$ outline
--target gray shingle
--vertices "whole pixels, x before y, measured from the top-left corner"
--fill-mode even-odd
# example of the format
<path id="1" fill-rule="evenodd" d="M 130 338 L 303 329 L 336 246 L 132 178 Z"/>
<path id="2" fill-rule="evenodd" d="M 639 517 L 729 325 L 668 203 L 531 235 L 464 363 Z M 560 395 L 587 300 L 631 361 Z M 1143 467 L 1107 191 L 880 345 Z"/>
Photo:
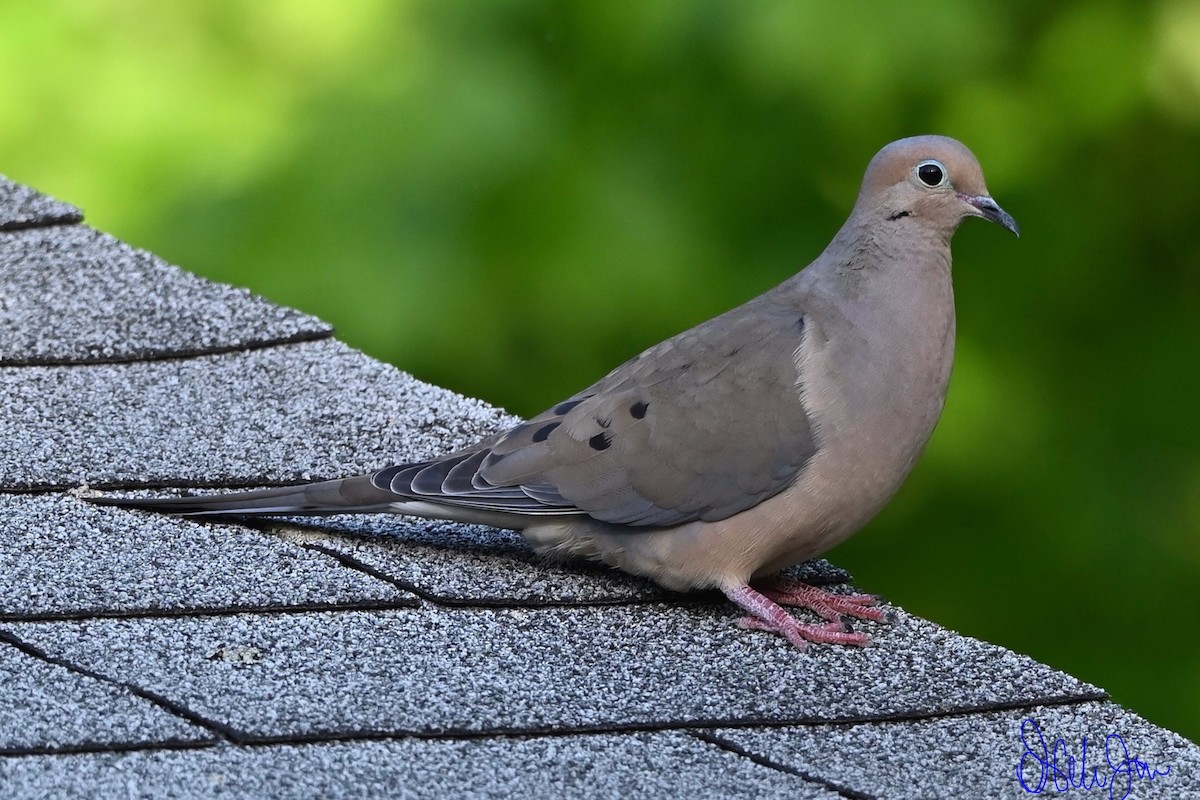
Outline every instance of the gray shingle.
<path id="1" fill-rule="evenodd" d="M 879 645 L 868 649 L 817 647 L 801 655 L 779 637 L 739 631 L 727 604 L 650 605 L 537 609 L 446 609 L 430 605 L 408 610 L 168 619 L 135 619 L 11 624 L 12 631 L 55 655 L 107 674 L 118 674 L 248 738 L 321 737 L 366 733 L 529 732 L 711 723 L 794 722 L 886 718 L 1098 695 L 1096 689 L 1020 655 L 954 634 L 905 614 L 895 626 L 868 626 Z M 215 647 L 257 647 L 261 660 L 242 666 L 209 657 Z"/>
<path id="2" fill-rule="evenodd" d="M 9 642 L 0 640 L 0 753 L 16 751 L 50 751 L 65 747 L 121 746 L 132 743 L 161 743 L 175 741 L 207 741 L 213 738 L 204 728 L 195 726 L 123 688 L 26 654 Z M 5 797 L 11 797 L 7 785 L 0 781 Z M 0 766 L 6 762 L 0 755 Z"/>
<path id="3" fill-rule="evenodd" d="M 1110 702 L 1094 702 L 1077 705 L 1042 707 L 903 722 L 826 726 L 717 730 L 712 735 L 751 754 L 805 774 L 850 786 L 871 796 L 918 800 L 933 797 L 1030 798 L 1035 792 L 1055 797 L 1055 767 L 1062 771 L 1057 778 L 1066 796 L 1109 798 L 1106 788 L 1087 788 L 1093 775 L 1116 787 L 1111 797 L 1189 799 L 1200 798 L 1200 748 L 1175 734 L 1154 726 Z M 1125 763 L 1127 755 L 1144 761 L 1151 768 L 1145 775 L 1168 769 L 1170 774 L 1131 780 L 1131 771 L 1110 768 L 1105 749 L 1110 733 L 1121 737 L 1125 752 L 1115 740 L 1110 745 L 1114 767 Z M 1063 741 L 1061 752 L 1077 759 L 1072 768 L 1066 757 L 1052 759 L 1058 738 Z M 1035 722 L 1043 738 L 1029 725 L 1022 740 L 1022 726 L 1026 719 Z M 1080 785 L 1080 766 L 1086 764 L 1089 782 Z M 1017 780 L 1016 767 L 1023 762 L 1024 789 Z M 1068 783 L 1068 773 L 1076 778 L 1073 786 Z M 1088 743 L 1084 762 L 1083 737 Z M 1025 755 L 1025 741 L 1033 754 Z"/>
<path id="4" fill-rule="evenodd" d="M 290 524 L 270 527 L 281 536 L 327 551 L 344 555 L 446 604 L 473 604 L 600 603 L 640 600 L 677 600 L 682 597 L 642 579 L 598 565 L 576 563 L 566 566 L 551 563 L 536 555 L 517 532 L 413 518 L 341 515 L 332 517 L 289 520 Z M 822 559 L 789 570 L 791 576 L 819 585 L 848 582 L 849 574 Z"/>
<path id="5" fill-rule="evenodd" d="M 50 197 L 0 175 L 0 231 L 12 230 L 35 226 L 79 223 L 84 216 L 78 208 Z"/>
<path id="6" fill-rule="evenodd" d="M 225 351 L 330 336 L 332 327 L 312 316 L 271 304 L 245 290 L 211 282 L 184 272 L 158 258 L 85 226 L 26 229 L 0 234 L 0 365 L 114 362 Z"/>
<path id="7" fill-rule="evenodd" d="M 68 488 L 80 485 L 249 485 L 337 477 L 391 465 L 396 459 L 428 457 L 465 444 L 509 419 L 496 409 L 422 382 L 331 339 L 216 356 L 95 366 L 0 368 L 0 440 L 6 443 L 0 467 L 0 489 Z"/>
<path id="8" fill-rule="evenodd" d="M 836 800 L 841 796 L 791 774 L 764 767 L 679 732 L 445 741 L 410 739 L 246 748 L 217 747 L 194 750 L 71 755 L 53 759 L 16 758 L 0 759 L 0 778 L 9 798 L 180 798 L 327 798 L 540 798 L 569 797 L 604 798 L 743 797 Z"/>
<path id="9" fill-rule="evenodd" d="M 0 561 L 4 566 L 4 578 L 0 582 L 0 618 L 106 615 L 172 611 L 259 609 L 347 605 L 408 604 L 416 599 L 390 584 L 344 567 L 331 558 L 250 529 L 95 506 L 67 495 L 0 495 Z"/>

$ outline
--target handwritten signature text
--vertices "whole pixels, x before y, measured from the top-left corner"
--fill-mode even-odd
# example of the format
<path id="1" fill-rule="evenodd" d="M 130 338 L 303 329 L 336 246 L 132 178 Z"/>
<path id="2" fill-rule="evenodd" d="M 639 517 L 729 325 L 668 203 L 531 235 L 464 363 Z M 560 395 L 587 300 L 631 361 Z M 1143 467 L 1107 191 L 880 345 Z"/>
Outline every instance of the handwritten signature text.
<path id="1" fill-rule="evenodd" d="M 1016 776 L 1022 788 L 1030 794 L 1040 794 L 1050 786 L 1061 794 L 1073 789 L 1084 790 L 1107 789 L 1110 800 L 1122 800 L 1131 794 L 1135 780 L 1153 780 L 1170 775 L 1171 767 L 1156 769 L 1136 757 L 1130 757 L 1126 744 L 1118 733 L 1110 733 L 1105 737 L 1104 755 L 1108 770 L 1102 765 L 1088 766 L 1088 741 L 1086 735 L 1082 738 L 1078 759 L 1069 752 L 1067 744 L 1063 738 L 1055 739 L 1049 749 L 1038 723 L 1028 717 L 1021 724 L 1021 739 L 1024 749 L 1016 768 Z"/>

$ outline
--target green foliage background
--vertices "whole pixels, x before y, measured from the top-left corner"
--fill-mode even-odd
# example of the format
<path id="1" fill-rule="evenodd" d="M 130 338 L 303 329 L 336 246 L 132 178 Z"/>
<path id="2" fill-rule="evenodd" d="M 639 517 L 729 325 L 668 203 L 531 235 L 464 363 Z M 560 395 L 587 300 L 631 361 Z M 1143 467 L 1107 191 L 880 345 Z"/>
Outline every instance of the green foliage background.
<path id="1" fill-rule="evenodd" d="M 1193 2 L 939 3 L 422 1 L 70 2 L 4 3 L 0 17 L 0 172 L 83 206 L 91 223 L 206 276 L 241 285 L 334 322 L 345 340 L 426 379 L 529 415 L 577 389 L 645 346 L 759 293 L 804 265 L 821 250 L 850 208 L 864 164 L 882 143 L 911 133 L 942 132 L 965 140 L 983 162 L 993 194 L 1022 223 L 1023 239 L 969 220 L 955 239 L 960 349 L 945 417 L 925 457 L 895 502 L 865 532 L 832 554 L 866 586 L 946 626 L 1023 651 L 1093 682 L 1150 719 L 1200 740 L 1200 431 L 1196 421 L 1200 332 L 1200 6 Z"/>

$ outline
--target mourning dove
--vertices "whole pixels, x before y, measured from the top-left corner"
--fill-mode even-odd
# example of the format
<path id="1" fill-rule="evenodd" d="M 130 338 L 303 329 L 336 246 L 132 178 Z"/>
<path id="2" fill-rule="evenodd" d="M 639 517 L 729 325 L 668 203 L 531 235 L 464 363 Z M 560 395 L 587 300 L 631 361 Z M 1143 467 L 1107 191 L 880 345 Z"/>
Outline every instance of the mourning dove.
<path id="1" fill-rule="evenodd" d="M 848 630 L 844 615 L 881 621 L 885 614 L 871 595 L 838 595 L 774 576 L 782 568 L 818 556 L 858 531 L 896 492 L 928 441 L 942 410 L 953 358 L 955 330 L 950 238 L 965 217 L 983 217 L 1019 234 L 1016 223 L 988 194 L 978 161 L 964 145 L 948 137 L 919 136 L 890 143 L 871 160 L 851 215 L 822 254 L 805 269 L 759 297 L 648 349 L 582 391 L 526 422 L 435 460 L 388 467 L 372 474 L 304 485 L 213 496 L 106 502 L 185 515 L 295 515 L 388 512 L 518 529 L 541 554 L 596 559 L 674 590 L 717 588 L 748 614 L 741 626 L 777 632 L 802 650 L 808 642 L 867 645 L 866 635 Z M 781 606 L 808 607 L 829 621 L 821 624 L 800 623 Z"/>

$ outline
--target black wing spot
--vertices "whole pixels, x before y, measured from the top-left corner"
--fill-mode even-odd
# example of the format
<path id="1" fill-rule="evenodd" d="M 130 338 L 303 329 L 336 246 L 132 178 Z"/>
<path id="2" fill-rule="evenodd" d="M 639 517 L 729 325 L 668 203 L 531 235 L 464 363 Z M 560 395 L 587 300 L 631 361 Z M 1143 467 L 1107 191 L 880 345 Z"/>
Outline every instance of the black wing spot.
<path id="1" fill-rule="evenodd" d="M 482 468 L 487 468 L 499 463 L 508 457 L 512 453 L 506 453 L 498 454 L 493 451 L 489 451 L 482 463 Z"/>
<path id="2" fill-rule="evenodd" d="M 643 401 L 638 401 L 631 406 L 629 410 L 632 417 L 636 419 L 641 419 L 645 417 L 648 409 L 648 403 Z"/>
<path id="3" fill-rule="evenodd" d="M 550 435 L 560 424 L 559 422 L 553 422 L 540 427 L 532 436 L 532 442 L 544 442 Z"/>
<path id="4" fill-rule="evenodd" d="M 519 436 L 532 427 L 535 424 L 531 422 L 522 422 L 505 432 L 499 441 L 502 442 L 507 441 Z"/>
<path id="5" fill-rule="evenodd" d="M 894 221 L 911 215 L 911 212 L 907 211 L 900 211 L 891 215 L 886 218 L 890 221 Z"/>
<path id="6" fill-rule="evenodd" d="M 566 414 L 582 402 L 585 398 L 581 398 L 579 399 L 565 401 L 557 405 L 553 409 L 553 413 L 560 416 Z"/>
<path id="7" fill-rule="evenodd" d="M 591 448 L 598 451 L 602 451 L 606 449 L 611 445 L 612 435 L 605 431 L 595 435 L 588 440 L 588 443 Z"/>

